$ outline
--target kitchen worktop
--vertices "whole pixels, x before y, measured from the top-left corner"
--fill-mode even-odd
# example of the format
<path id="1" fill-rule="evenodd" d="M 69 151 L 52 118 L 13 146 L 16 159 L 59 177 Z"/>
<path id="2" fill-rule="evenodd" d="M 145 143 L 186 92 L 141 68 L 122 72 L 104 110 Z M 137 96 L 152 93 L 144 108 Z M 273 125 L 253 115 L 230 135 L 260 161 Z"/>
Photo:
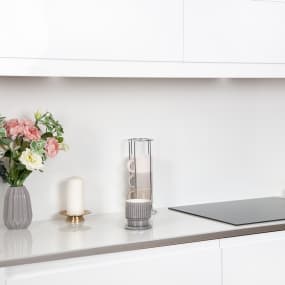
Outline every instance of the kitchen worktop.
<path id="1" fill-rule="evenodd" d="M 157 213 L 152 219 L 153 228 L 145 231 L 129 231 L 124 229 L 125 223 L 124 213 L 119 213 L 99 215 L 91 215 L 86 217 L 85 223 L 75 226 L 66 223 L 64 219 L 34 222 L 27 230 L 8 230 L 4 227 L 0 227 L 0 266 L 2 267 L 68 258 L 139 249 L 202 241 L 252 234 L 262 233 L 274 231 L 285 230 L 285 221 L 272 222 L 241 226 L 234 226 L 202 218 L 171 211 L 167 209 L 159 209 Z"/>

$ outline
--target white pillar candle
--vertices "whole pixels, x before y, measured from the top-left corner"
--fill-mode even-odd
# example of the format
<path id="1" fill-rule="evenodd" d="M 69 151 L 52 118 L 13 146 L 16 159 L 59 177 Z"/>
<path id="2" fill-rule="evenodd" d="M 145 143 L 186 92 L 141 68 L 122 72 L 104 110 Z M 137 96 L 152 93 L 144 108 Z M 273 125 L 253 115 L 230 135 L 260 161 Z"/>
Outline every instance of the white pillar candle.
<path id="1" fill-rule="evenodd" d="M 66 198 L 66 210 L 68 215 L 73 216 L 79 216 L 83 214 L 84 213 L 83 196 L 83 179 L 79 177 L 72 177 L 67 181 Z"/>

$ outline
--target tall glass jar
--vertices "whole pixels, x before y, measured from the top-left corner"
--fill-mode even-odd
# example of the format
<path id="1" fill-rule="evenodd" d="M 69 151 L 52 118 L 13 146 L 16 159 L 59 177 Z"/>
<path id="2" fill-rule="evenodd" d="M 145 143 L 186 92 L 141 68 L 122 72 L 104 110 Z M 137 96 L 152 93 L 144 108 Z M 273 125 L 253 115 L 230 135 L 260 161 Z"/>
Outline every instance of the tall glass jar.
<path id="1" fill-rule="evenodd" d="M 153 195 L 152 190 L 152 168 L 151 145 L 152 139 L 146 138 L 132 138 L 128 140 L 129 148 L 129 158 L 127 163 L 128 175 L 128 193 L 126 203 L 126 209 L 127 229 L 141 230 L 151 228 L 150 220 L 152 211 L 152 201 Z"/>

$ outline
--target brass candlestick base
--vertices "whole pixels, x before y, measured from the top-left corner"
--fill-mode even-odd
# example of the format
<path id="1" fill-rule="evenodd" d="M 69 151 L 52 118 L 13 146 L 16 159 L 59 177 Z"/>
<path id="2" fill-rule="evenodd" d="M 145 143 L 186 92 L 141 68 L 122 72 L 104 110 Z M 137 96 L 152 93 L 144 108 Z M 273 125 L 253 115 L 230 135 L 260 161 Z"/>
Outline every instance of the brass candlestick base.
<path id="1" fill-rule="evenodd" d="M 84 210 L 84 213 L 82 215 L 76 216 L 68 215 L 66 210 L 60 212 L 61 215 L 66 216 L 66 221 L 69 223 L 74 224 L 78 224 L 84 222 L 84 216 L 89 214 L 92 213 L 88 210 Z"/>

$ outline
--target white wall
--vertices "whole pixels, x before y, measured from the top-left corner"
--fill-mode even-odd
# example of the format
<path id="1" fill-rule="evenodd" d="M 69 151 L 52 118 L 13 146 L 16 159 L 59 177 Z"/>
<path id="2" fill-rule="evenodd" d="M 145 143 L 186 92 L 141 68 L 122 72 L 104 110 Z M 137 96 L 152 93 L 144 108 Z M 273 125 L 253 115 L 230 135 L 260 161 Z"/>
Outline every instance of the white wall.
<path id="1" fill-rule="evenodd" d="M 140 136 L 153 137 L 155 141 L 153 146 L 154 162 L 154 193 L 156 207 L 211 201 L 235 199 L 282 194 L 285 184 L 285 80 L 228 80 L 112 79 L 5 78 L 0 78 L 0 113 L 9 117 L 26 116 L 38 109 L 51 111 L 65 125 L 66 139 L 71 147 L 69 153 L 62 153 L 54 160 L 49 162 L 44 173 L 31 175 L 26 184 L 31 194 L 35 220 L 50 218 L 63 207 L 61 199 L 62 183 L 67 176 L 78 175 L 84 177 L 86 182 L 86 207 L 96 213 L 102 212 L 123 211 L 125 188 L 125 168 L 123 163 L 127 153 L 126 138 Z M 5 188 L 1 184 L 0 200 Z"/>

